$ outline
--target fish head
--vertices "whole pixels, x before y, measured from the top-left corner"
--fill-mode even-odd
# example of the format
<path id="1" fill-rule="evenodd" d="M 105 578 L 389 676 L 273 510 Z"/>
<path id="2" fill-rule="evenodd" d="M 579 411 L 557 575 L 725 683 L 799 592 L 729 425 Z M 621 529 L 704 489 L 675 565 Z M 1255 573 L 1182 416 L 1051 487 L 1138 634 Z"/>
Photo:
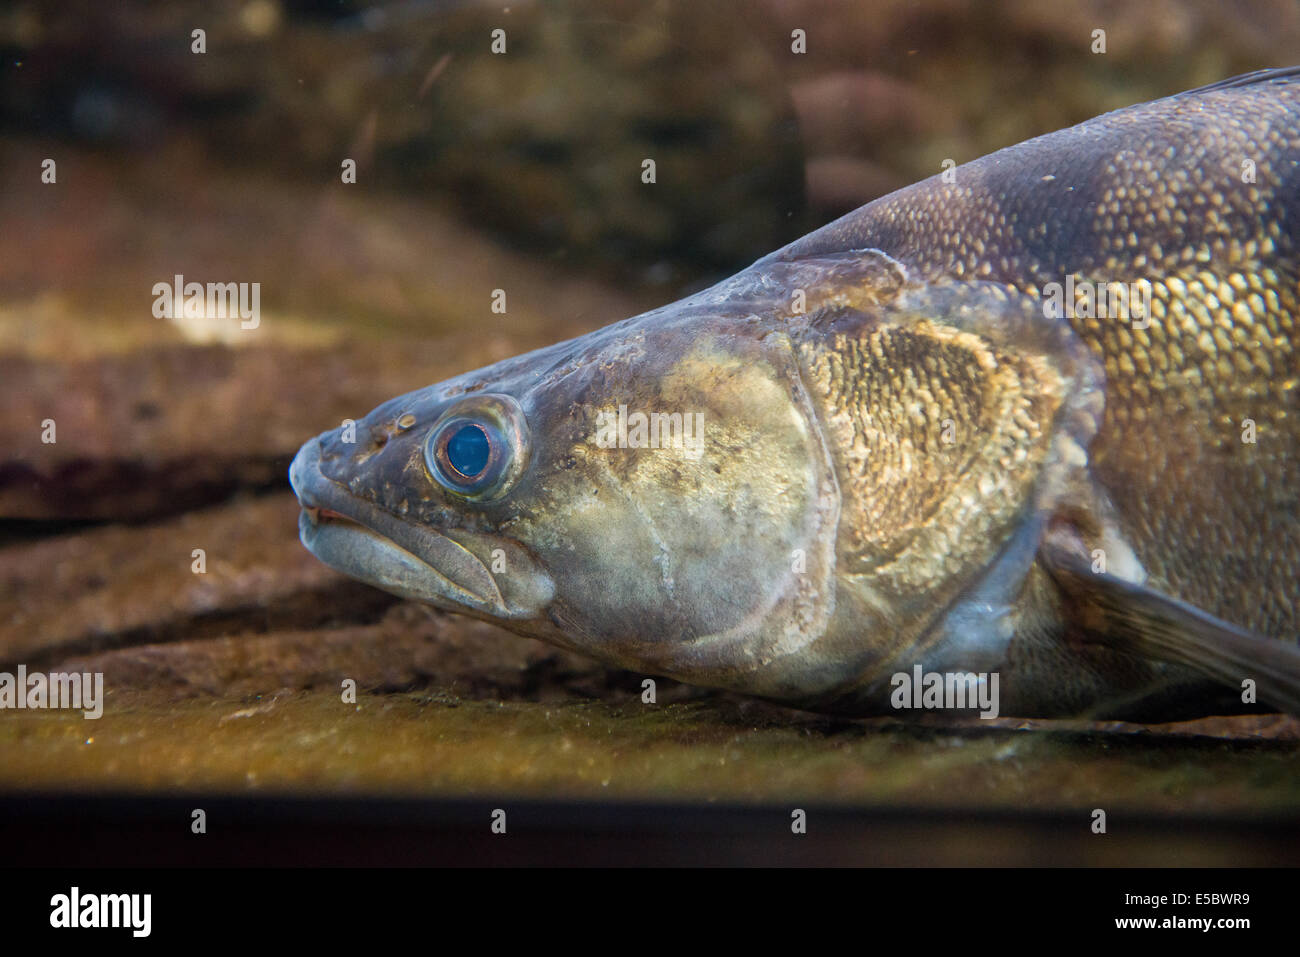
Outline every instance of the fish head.
<path id="1" fill-rule="evenodd" d="M 323 433 L 304 444 L 291 467 L 291 481 L 301 503 L 300 536 L 306 547 L 328 565 L 389 592 L 488 620 L 616 665 L 715 686 L 754 689 L 751 673 L 821 632 L 828 611 L 838 499 L 832 464 L 799 381 L 795 353 L 786 334 L 754 316 L 754 297 L 730 287 L 389 400 L 351 426 Z"/>
<path id="2" fill-rule="evenodd" d="M 1064 422 L 1096 423 L 1096 390 L 1070 369 L 1089 360 L 1027 296 L 981 286 L 910 290 L 889 257 L 856 250 L 851 255 L 761 264 L 687 300 L 387 401 L 349 429 L 329 431 L 303 445 L 290 472 L 303 509 L 302 542 L 326 564 L 391 592 L 484 619 L 622 667 L 816 708 L 869 675 L 872 682 L 933 644 L 963 664 L 971 639 L 998 658 L 1006 648 L 1000 613 L 1033 561 L 1036 523 L 1077 470 L 1088 436 Z M 948 415 L 967 438 L 952 450 L 942 439 Z M 940 628 L 936 617 L 946 608 L 956 625 Z"/>

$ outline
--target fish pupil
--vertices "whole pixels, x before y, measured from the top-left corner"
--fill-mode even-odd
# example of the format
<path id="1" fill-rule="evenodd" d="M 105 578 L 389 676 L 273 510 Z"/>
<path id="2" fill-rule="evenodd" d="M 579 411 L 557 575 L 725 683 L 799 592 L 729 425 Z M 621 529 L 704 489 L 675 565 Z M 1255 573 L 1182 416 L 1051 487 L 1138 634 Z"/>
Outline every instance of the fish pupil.
<path id="1" fill-rule="evenodd" d="M 447 461 L 462 476 L 469 478 L 477 477 L 486 469 L 490 456 L 490 442 L 485 431 L 477 425 L 464 425 L 455 431 L 447 441 L 446 450 Z"/>

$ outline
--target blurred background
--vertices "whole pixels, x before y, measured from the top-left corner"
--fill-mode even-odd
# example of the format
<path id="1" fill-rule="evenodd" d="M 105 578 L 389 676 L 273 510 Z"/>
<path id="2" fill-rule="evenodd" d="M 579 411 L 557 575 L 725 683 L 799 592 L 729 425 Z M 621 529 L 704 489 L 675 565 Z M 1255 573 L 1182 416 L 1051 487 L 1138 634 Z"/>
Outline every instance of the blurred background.
<path id="1" fill-rule="evenodd" d="M 1047 3 L 1030 0 L 711 0 L 558 0 L 554 2 L 219 0 L 215 2 L 9 2 L 0 13 L 0 669 L 104 671 L 109 698 L 99 722 L 60 712 L 0 714 L 0 789 L 108 790 L 467 795 L 502 792 L 544 798 L 775 801 L 807 797 L 861 806 L 1060 810 L 1109 803 L 1159 814 L 1287 815 L 1300 811 L 1298 722 L 1282 717 L 1219 719 L 1154 729 L 1036 722 L 931 727 L 835 722 L 660 681 L 657 707 L 641 704 L 641 680 L 473 622 L 400 601 L 330 572 L 299 547 L 286 466 L 303 440 L 392 396 L 654 307 L 712 283 L 847 210 L 955 164 L 1111 110 L 1256 69 L 1300 63 L 1300 5 L 1293 0 L 1171 0 Z M 260 323 L 155 318 L 153 285 L 185 281 L 260 283 Z M 1295 860 L 1293 844 L 1184 848 L 1192 862 Z M 357 680 L 363 705 L 339 705 L 342 679 Z M 1038 861 L 1031 847 L 1005 847 L 1010 861 Z M 493 289 L 507 290 L 507 313 L 492 312 Z M 655 183 L 642 182 L 643 160 L 655 160 Z"/>

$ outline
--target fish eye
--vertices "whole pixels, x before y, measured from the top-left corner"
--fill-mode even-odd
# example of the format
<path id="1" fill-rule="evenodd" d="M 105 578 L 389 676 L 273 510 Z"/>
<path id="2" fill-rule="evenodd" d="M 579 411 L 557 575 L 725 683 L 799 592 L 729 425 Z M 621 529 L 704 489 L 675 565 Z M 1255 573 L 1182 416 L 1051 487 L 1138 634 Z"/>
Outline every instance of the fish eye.
<path id="1" fill-rule="evenodd" d="M 435 480 L 446 489 L 461 497 L 476 500 L 487 500 L 502 496 L 522 470 L 527 452 L 527 426 L 518 404 L 509 396 L 479 395 L 458 404 L 441 416 L 430 431 L 425 450 L 426 465 Z"/>

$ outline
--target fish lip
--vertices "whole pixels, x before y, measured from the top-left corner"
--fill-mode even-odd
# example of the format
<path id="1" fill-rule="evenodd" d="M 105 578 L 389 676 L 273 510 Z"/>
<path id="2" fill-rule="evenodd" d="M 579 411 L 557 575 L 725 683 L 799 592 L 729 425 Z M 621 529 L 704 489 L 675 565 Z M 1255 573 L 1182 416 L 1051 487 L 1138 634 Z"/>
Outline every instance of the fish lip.
<path id="1" fill-rule="evenodd" d="M 497 618 L 520 617 L 521 611 L 508 606 L 493 576 L 480 559 L 454 539 L 437 531 L 412 525 L 393 514 L 352 494 L 347 488 L 325 474 L 320 467 L 321 449 L 319 436 L 302 445 L 289 469 L 290 484 L 300 503 L 299 536 L 304 547 L 324 563 L 378 587 L 455 611 L 470 611 Z M 360 552 L 389 561 L 389 571 L 398 564 L 408 572 L 400 583 L 349 562 Z M 323 511 L 333 513 L 344 520 L 320 515 Z"/>

